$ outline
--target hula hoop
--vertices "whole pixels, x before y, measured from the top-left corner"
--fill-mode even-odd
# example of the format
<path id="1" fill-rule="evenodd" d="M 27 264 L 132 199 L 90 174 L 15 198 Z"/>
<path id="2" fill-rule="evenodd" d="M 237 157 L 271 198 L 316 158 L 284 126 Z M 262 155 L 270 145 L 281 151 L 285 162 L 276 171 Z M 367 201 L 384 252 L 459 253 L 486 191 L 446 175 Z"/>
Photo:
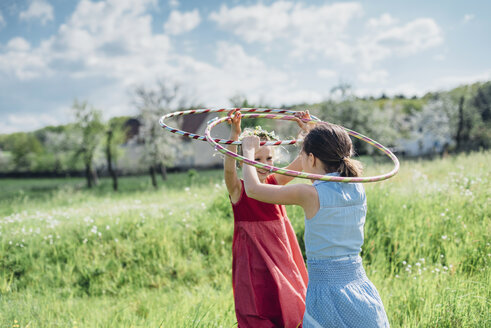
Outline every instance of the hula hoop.
<path id="1" fill-rule="evenodd" d="M 288 120 L 295 120 L 295 116 L 289 116 L 284 114 L 294 115 L 296 111 L 280 109 L 256 108 L 224 108 L 220 109 L 200 109 L 174 112 L 163 116 L 160 118 L 159 123 L 162 128 L 170 132 L 197 140 L 206 141 L 206 136 L 204 136 L 188 132 L 173 128 L 164 123 L 164 120 L 173 117 L 194 114 L 222 112 L 228 112 L 234 110 L 240 110 L 241 112 L 256 113 L 262 113 L 264 114 L 250 114 L 250 117 L 263 118 L 279 119 L 284 117 Z M 262 141 L 260 145 L 272 146 L 294 144 L 302 140 L 298 139 L 296 140 L 272 141 Z M 241 141 L 236 141 L 224 139 L 214 139 L 215 142 L 221 144 L 228 144 L 237 145 L 241 144 Z M 313 121 L 321 121 L 314 116 L 311 116 Z M 272 113 L 279 114 L 281 115 L 265 114 L 264 113 Z"/>
<path id="2" fill-rule="evenodd" d="M 343 127 L 347 132 L 350 135 L 368 143 L 386 154 L 393 162 L 395 166 L 393 170 L 386 174 L 370 177 L 342 177 L 323 175 L 314 174 L 303 172 L 295 171 L 268 165 L 252 160 L 248 159 L 229 150 L 220 145 L 211 138 L 211 129 L 217 125 L 226 121 L 228 119 L 226 118 L 216 118 L 210 121 L 205 130 L 206 141 L 220 152 L 237 160 L 249 165 L 272 172 L 294 177 L 317 180 L 350 183 L 358 182 L 363 183 L 373 182 L 385 180 L 393 176 L 398 172 L 400 165 L 398 159 L 390 150 L 379 143 L 359 133 Z M 285 116 L 281 117 L 266 117 L 264 118 L 285 119 L 291 119 L 291 116 Z M 251 114 L 246 114 L 242 117 L 247 117 Z"/>

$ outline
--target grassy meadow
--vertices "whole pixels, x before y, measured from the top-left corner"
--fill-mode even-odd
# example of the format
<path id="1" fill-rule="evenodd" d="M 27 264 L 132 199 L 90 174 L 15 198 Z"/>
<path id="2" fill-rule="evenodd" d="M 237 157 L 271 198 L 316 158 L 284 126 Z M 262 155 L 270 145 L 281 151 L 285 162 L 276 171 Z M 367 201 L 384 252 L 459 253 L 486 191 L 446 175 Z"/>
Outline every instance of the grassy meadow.
<path id="1" fill-rule="evenodd" d="M 128 177 L 120 179 L 120 192 L 112 193 L 110 180 L 104 178 L 94 190 L 85 189 L 85 179 L 72 179 L 0 180 L 0 327 L 236 327 L 231 281 L 231 255 L 233 219 L 221 171 L 204 171 L 197 174 L 175 173 L 155 191 L 147 177 Z M 392 327 L 491 327 L 491 169 L 491 151 L 428 161 L 403 161 L 398 175 L 386 181 L 365 185 L 368 201 L 368 212 L 362 256 L 367 274 L 380 292 Z M 303 213 L 299 207 L 287 206 L 288 213 L 303 248 Z M 391 167 L 389 163 L 370 163 L 365 174 L 370 175 L 388 171 Z"/>

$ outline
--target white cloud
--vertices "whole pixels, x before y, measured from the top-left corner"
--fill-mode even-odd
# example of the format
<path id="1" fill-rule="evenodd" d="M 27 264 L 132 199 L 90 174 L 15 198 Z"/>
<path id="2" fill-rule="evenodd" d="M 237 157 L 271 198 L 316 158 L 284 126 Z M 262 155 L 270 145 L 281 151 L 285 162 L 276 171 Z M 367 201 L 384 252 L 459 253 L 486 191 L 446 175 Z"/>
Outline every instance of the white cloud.
<path id="1" fill-rule="evenodd" d="M 71 17 L 59 27 L 58 32 L 47 39 L 41 41 L 38 47 L 32 47 L 25 39 L 15 38 L 0 50 L 0 75 L 19 81 L 31 80 L 30 85 L 42 84 L 41 89 L 48 80 L 51 85 L 59 85 L 60 91 L 57 101 L 70 106 L 74 98 L 88 101 L 97 107 L 101 106 L 108 117 L 130 113 L 132 109 L 129 95 L 135 86 L 154 81 L 159 77 L 173 76 L 172 49 L 169 38 L 163 34 L 152 34 L 151 17 L 146 11 L 149 6 L 154 4 L 154 0 L 144 1 L 121 1 L 111 0 L 103 2 L 94 2 L 82 0 L 77 6 Z M 9 107 L 14 101 L 11 96 L 9 100 L 0 100 L 0 107 Z M 33 110 L 35 101 L 26 100 L 23 105 L 26 110 Z M 36 87 L 32 87 L 32 99 L 36 97 Z M 19 126 L 20 131 L 26 128 Z"/>
<path id="2" fill-rule="evenodd" d="M 375 29 L 364 35 L 359 39 L 355 53 L 355 57 L 359 59 L 359 63 L 362 69 L 366 71 L 371 71 L 376 63 L 391 57 L 398 56 L 408 56 L 438 46 L 443 43 L 443 36 L 440 28 L 433 19 L 426 18 L 414 20 L 402 26 L 380 27 L 379 29 Z"/>
<path id="3" fill-rule="evenodd" d="M 217 49 L 217 58 L 221 65 L 219 68 L 219 75 L 215 77 L 219 84 L 218 92 L 215 90 L 209 90 L 220 98 L 220 93 L 224 93 L 229 97 L 239 92 L 246 95 L 253 103 L 265 103 L 272 106 L 279 106 L 283 104 L 289 104 L 310 101 L 314 102 L 322 100 L 322 96 L 318 92 L 311 90 L 307 87 L 301 86 L 295 81 L 294 77 L 280 70 L 267 66 L 263 61 L 256 57 L 248 55 L 240 45 L 223 42 L 219 42 Z M 215 89 L 217 85 L 210 85 L 210 89 Z"/>
<path id="4" fill-rule="evenodd" d="M 321 69 L 317 71 L 317 76 L 324 79 L 329 79 L 337 77 L 338 75 L 336 71 L 327 69 Z"/>
<path id="5" fill-rule="evenodd" d="M 293 7 L 293 3 L 280 1 L 274 3 L 270 6 L 266 6 L 262 4 L 247 7 L 245 6 L 237 6 L 230 9 L 225 5 L 221 7 L 219 12 L 211 12 L 209 18 L 217 23 L 222 29 L 231 31 L 235 34 L 241 37 L 248 42 L 255 42 L 255 41 L 267 43 L 279 37 L 285 37 L 287 30 L 291 23 L 291 14 L 290 12 Z"/>
<path id="6" fill-rule="evenodd" d="M 201 18 L 198 10 L 194 9 L 193 11 L 187 12 L 182 13 L 178 11 L 172 11 L 168 20 L 164 25 L 164 30 L 169 34 L 174 35 L 178 35 L 192 30 L 200 24 Z"/>
<path id="7" fill-rule="evenodd" d="M 54 19 L 53 8 L 51 5 L 43 0 L 34 0 L 30 5 L 26 11 L 22 11 L 19 15 L 20 20 L 30 20 L 39 19 L 44 26 L 48 21 L 52 21 Z"/>
<path id="8" fill-rule="evenodd" d="M 39 51 L 31 51 L 31 47 L 28 41 L 20 37 L 15 37 L 9 41 L 5 47 L 6 51 L 4 54 L 0 53 L 0 71 L 15 77 L 20 80 L 28 80 L 39 77 L 43 75 L 49 76 L 51 72 L 45 60 Z"/>
<path id="9" fill-rule="evenodd" d="M 269 67 L 262 61 L 258 58 L 247 54 L 241 45 L 221 41 L 217 43 L 216 56 L 218 65 L 214 67 L 198 63 L 193 60 L 192 67 L 196 69 L 189 77 L 205 103 L 215 106 L 228 106 L 228 99 L 239 92 L 246 95 L 251 101 L 256 102 L 263 100 L 268 102 L 273 101 L 271 94 L 275 94 L 274 89 L 281 85 L 288 84 L 288 75 L 276 69 Z M 213 83 L 201 83 L 198 81 L 204 81 L 209 80 L 210 76 L 213 76 Z"/>
<path id="10" fill-rule="evenodd" d="M 460 85 L 474 83 L 479 81 L 483 82 L 491 80 L 491 69 L 485 69 L 480 72 L 469 74 L 453 75 L 449 75 L 441 77 L 435 80 L 434 84 L 436 88 L 447 89 L 456 87 Z"/>
<path id="11" fill-rule="evenodd" d="M 215 48 L 215 62 L 206 62 L 186 54 L 194 53 L 173 46 L 174 39 L 168 35 L 183 33 L 201 24 L 200 13 L 196 10 L 186 12 L 174 11 L 174 19 L 171 13 L 163 31 L 155 32 L 152 28 L 152 17 L 149 9 L 156 4 L 155 0 L 138 1 L 126 0 L 89 1 L 81 0 L 72 14 L 50 38 L 31 44 L 25 39 L 17 37 L 3 44 L 0 50 L 0 79 L 6 81 L 11 78 L 19 82 L 20 89 L 28 85 L 44 85 L 49 80 L 47 89 L 67 88 L 57 91 L 61 96 L 52 107 L 70 107 L 74 97 L 88 101 L 96 107 L 103 109 L 107 117 L 135 113 L 130 96 L 136 85 L 152 86 L 158 78 L 178 82 L 203 105 L 213 107 L 228 107 L 230 97 L 240 92 L 252 102 L 274 106 L 305 102 L 310 103 L 323 100 L 323 94 L 340 75 L 358 83 L 355 90 L 372 95 L 383 92 L 389 93 L 421 94 L 437 85 L 445 85 L 457 80 L 462 81 L 464 77 L 448 77 L 444 79 L 418 82 L 412 80 L 400 85 L 393 83 L 389 60 L 435 48 L 443 42 L 443 35 L 439 26 L 430 18 L 401 22 L 388 14 L 362 19 L 363 9 L 359 3 L 338 3 L 317 6 L 281 1 L 269 5 L 259 4 L 252 6 L 222 7 L 208 17 L 220 27 L 239 37 L 237 43 L 220 41 L 203 51 Z M 290 56 L 275 62 L 274 53 L 288 48 Z M 3 120 L 12 126 L 19 120 L 12 118 Z M 0 99 L 2 109 L 12 106 L 4 100 Z M 43 108 L 49 108 L 51 104 L 46 95 Z M 183 35 L 179 40 L 181 46 L 188 41 Z M 261 51 L 261 46 L 270 47 L 271 51 Z M 38 105 L 36 95 L 32 95 L 33 103 Z M 470 83 L 478 76 L 468 76 Z M 44 117 L 45 124 L 55 124 Z M 306 71 L 314 73 L 305 79 Z M 54 119 L 61 119 L 59 115 L 50 115 Z M 302 68 L 295 67 L 300 61 Z M 311 57 L 318 61 L 309 62 Z M 30 80 L 28 84 L 21 81 Z"/>
<path id="12" fill-rule="evenodd" d="M 30 50 L 30 45 L 28 41 L 27 41 L 23 38 L 19 37 L 15 37 L 8 42 L 6 48 L 12 51 L 25 52 Z"/>
<path id="13" fill-rule="evenodd" d="M 179 1 L 177 0 L 169 0 L 168 2 L 170 7 L 173 8 L 175 8 L 179 6 Z"/>
<path id="14" fill-rule="evenodd" d="M 475 18 L 475 15 L 471 14 L 465 14 L 463 19 L 463 23 L 467 23 L 471 21 Z"/>
<path id="15" fill-rule="evenodd" d="M 190 87 L 189 91 L 197 96 L 199 101 L 206 106 L 217 107 L 230 107 L 229 98 L 239 93 L 244 95 L 253 103 L 258 103 L 276 106 L 313 100 L 322 100 L 321 96 L 316 92 L 304 87 L 299 87 L 292 76 L 278 69 L 269 66 L 260 59 L 247 53 L 240 44 L 219 41 L 216 45 L 216 54 L 217 66 L 198 61 L 188 56 L 180 56 L 176 64 L 174 73 L 182 84 Z"/>
<path id="16" fill-rule="evenodd" d="M 38 126 L 38 127 L 57 124 L 58 120 L 51 115 L 47 114 L 40 114 L 35 116 L 28 114 L 30 115 L 9 114 L 7 120 L 10 124 L 17 125 L 23 124 L 30 126 Z"/>
<path id="17" fill-rule="evenodd" d="M 162 34 L 152 34 L 151 17 L 146 11 L 148 6 L 153 4 L 153 0 L 136 2 L 130 1 L 125 2 L 112 0 L 104 2 L 94 2 L 82 0 L 68 21 L 60 26 L 57 34 L 48 39 L 41 42 L 40 46 L 22 54 L 31 58 L 27 61 L 15 61 L 13 66 L 17 68 L 17 72 L 23 72 L 24 78 L 34 78 L 45 72 L 45 68 L 49 67 L 52 71 L 61 76 L 67 74 L 73 78 L 82 78 L 98 76 L 107 79 L 113 78 L 118 79 L 125 84 L 137 83 L 147 77 L 163 71 L 167 68 L 166 64 L 171 47 L 168 37 Z M 1 62 L 7 62 L 20 52 L 10 49 L 5 54 L 0 53 L 0 71 L 7 68 Z M 29 65 L 30 61 L 38 65 Z"/>
<path id="18" fill-rule="evenodd" d="M 397 19 L 386 12 L 377 18 L 371 18 L 364 24 L 368 28 L 362 31 L 359 37 L 352 35 L 352 29 L 360 25 L 360 21 L 355 19 L 363 16 L 363 9 L 360 3 L 354 2 L 346 2 L 312 6 L 283 1 L 279 1 L 270 5 L 258 4 L 250 6 L 237 6 L 230 8 L 224 5 L 217 11 L 210 14 L 209 18 L 221 28 L 238 36 L 248 43 L 256 42 L 269 46 L 274 42 L 285 42 L 289 47 L 291 56 L 313 59 L 320 55 L 339 64 L 349 64 L 360 63 L 362 70 L 367 72 L 374 69 L 373 65 L 389 57 L 410 55 L 440 45 L 443 41 L 441 29 L 435 21 L 429 18 L 420 18 L 401 25 Z"/>
<path id="19" fill-rule="evenodd" d="M 206 63 L 177 52 L 168 36 L 152 32 L 152 19 L 147 9 L 153 2 L 114 1 L 96 2 L 82 0 L 67 21 L 59 27 L 58 32 L 36 46 L 31 45 L 23 38 L 12 39 L 0 52 L 0 75 L 9 76 L 19 81 L 30 80 L 29 85 L 44 84 L 49 80 L 49 85 L 60 85 L 60 95 L 55 105 L 69 108 L 74 98 L 88 101 L 96 107 L 104 110 L 105 117 L 135 113 L 131 101 L 133 88 L 140 85 L 152 86 L 157 79 L 170 79 L 186 87 L 186 92 L 196 98 L 190 98 L 208 106 L 229 106 L 229 98 L 238 92 L 246 95 L 251 101 L 258 102 L 262 100 L 270 104 L 277 104 L 306 101 L 311 97 L 321 99 L 316 92 L 298 86 L 288 74 L 278 69 L 270 67 L 258 57 L 247 54 L 243 47 L 237 44 L 219 42 L 216 46 L 217 64 Z M 9 118 L 10 125 L 17 124 L 15 118 Z M 60 115 L 53 115 L 54 119 L 61 120 Z M 43 99 L 46 108 L 52 106 Z M 4 101 L 2 107 L 11 106 Z M 18 125 L 19 131 L 26 128 Z"/>
<path id="20" fill-rule="evenodd" d="M 388 96 L 403 94 L 409 97 L 415 95 L 420 97 L 424 95 L 429 91 L 434 92 L 448 90 L 450 90 L 461 85 L 470 84 L 478 82 L 485 82 L 491 80 L 491 68 L 476 73 L 456 75 L 450 75 L 418 81 L 412 81 L 401 83 L 375 83 L 356 88 L 356 94 L 360 96 L 367 96 L 380 95 L 384 93 Z"/>
<path id="21" fill-rule="evenodd" d="M 57 125 L 61 124 L 60 117 L 59 115 L 41 114 L 31 115 L 33 114 L 8 114 L 0 123 L 0 133 L 7 134 L 16 132 L 24 130 L 33 130 L 41 128 L 45 126 L 52 125 Z"/>
<path id="22" fill-rule="evenodd" d="M 370 28 L 387 27 L 395 24 L 399 21 L 398 20 L 394 18 L 389 14 L 385 13 L 380 16 L 380 18 L 373 18 L 369 19 L 366 25 Z"/>
<path id="23" fill-rule="evenodd" d="M 359 3 L 352 2 L 318 6 L 309 6 L 283 1 L 279 1 L 268 6 L 260 3 L 252 6 L 238 6 L 229 9 L 226 5 L 222 6 L 218 12 L 211 13 L 209 18 L 217 23 L 222 29 L 230 31 L 250 43 L 257 42 L 268 44 L 276 40 L 286 41 L 292 44 L 291 56 L 312 56 L 319 54 L 345 62 L 352 61 L 352 49 L 346 36 L 346 28 L 352 20 L 362 15 L 362 9 Z"/>
<path id="24" fill-rule="evenodd" d="M 443 38 L 441 30 L 434 20 L 427 18 L 420 18 L 406 24 L 406 25 L 399 27 L 394 27 L 378 34 L 375 39 L 375 42 L 382 47 L 390 48 L 399 53 L 406 55 L 413 54 L 426 49 L 439 45 L 443 42 Z"/>
<path id="25" fill-rule="evenodd" d="M 433 58 L 434 60 L 439 61 L 444 61 L 446 58 L 447 57 L 443 54 L 436 54 L 438 55 L 434 55 Z"/>
<path id="26" fill-rule="evenodd" d="M 0 12 L 0 29 L 1 29 L 6 26 L 6 23 L 1 11 Z"/>
<path id="27" fill-rule="evenodd" d="M 358 78 L 360 82 L 367 83 L 378 83 L 380 84 L 385 83 L 389 74 L 386 70 L 374 70 L 372 71 L 365 71 L 358 74 Z"/>

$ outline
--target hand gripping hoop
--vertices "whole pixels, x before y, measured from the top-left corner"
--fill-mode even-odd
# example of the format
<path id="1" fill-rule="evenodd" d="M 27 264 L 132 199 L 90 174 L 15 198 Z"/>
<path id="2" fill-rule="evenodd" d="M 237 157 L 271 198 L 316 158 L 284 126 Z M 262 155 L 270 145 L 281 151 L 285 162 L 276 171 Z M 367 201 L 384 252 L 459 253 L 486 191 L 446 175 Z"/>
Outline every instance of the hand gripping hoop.
<path id="1" fill-rule="evenodd" d="M 314 174 L 290 170 L 285 169 L 268 165 L 252 160 L 246 158 L 226 149 L 215 140 L 222 140 L 220 139 L 212 139 L 211 134 L 211 129 L 217 125 L 226 121 L 227 121 L 228 117 L 221 118 L 216 118 L 208 122 L 205 132 L 205 140 L 217 150 L 222 153 L 246 164 L 272 172 L 294 177 L 317 180 L 350 183 L 358 182 L 363 183 L 373 182 L 385 180 L 393 176 L 398 172 L 400 165 L 398 159 L 390 150 L 379 143 L 359 133 L 343 127 L 347 132 L 348 134 L 368 143 L 386 154 L 393 162 L 395 166 L 394 166 L 393 170 L 386 174 L 370 177 L 342 177 Z M 282 115 L 246 114 L 241 117 L 258 117 L 274 119 L 290 120 L 294 120 L 295 116 Z M 240 142 L 231 142 L 228 144 L 240 144 Z M 292 111 L 285 111 L 285 113 L 292 113 Z M 268 145 L 268 142 L 266 142 L 261 145 Z"/>

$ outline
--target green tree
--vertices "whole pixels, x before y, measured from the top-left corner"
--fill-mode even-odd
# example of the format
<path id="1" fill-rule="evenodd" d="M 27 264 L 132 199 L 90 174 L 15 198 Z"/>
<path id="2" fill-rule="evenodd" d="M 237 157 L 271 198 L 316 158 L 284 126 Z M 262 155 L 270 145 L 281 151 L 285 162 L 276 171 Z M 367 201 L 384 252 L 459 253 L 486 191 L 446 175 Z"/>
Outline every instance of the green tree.
<path id="1" fill-rule="evenodd" d="M 321 120 L 337 124 L 365 135 L 385 145 L 394 145 L 396 140 L 404 126 L 404 121 L 401 108 L 392 106 L 390 102 L 386 102 L 383 107 L 376 106 L 374 101 L 366 101 L 351 97 L 339 102 L 330 100 L 321 104 L 313 108 L 313 114 L 319 117 Z M 356 138 L 352 138 L 355 151 L 360 155 L 374 152 L 374 148 L 362 141 Z"/>
<path id="2" fill-rule="evenodd" d="M 480 148 L 489 149 L 491 146 L 491 82 L 487 82 L 480 86 L 475 94 L 470 100 L 470 105 L 473 110 L 473 119 L 474 123 L 471 132 L 471 139 L 473 140 L 474 148 Z"/>
<path id="3" fill-rule="evenodd" d="M 470 85 L 465 85 L 454 89 L 446 94 L 457 104 L 456 110 L 452 113 L 451 122 L 452 134 L 456 144 L 456 151 L 467 151 L 476 150 L 480 148 L 488 149 L 491 145 L 491 82 L 477 83 Z"/>
<path id="4" fill-rule="evenodd" d="M 15 166 L 15 171 L 32 171 L 35 166 L 35 158 L 44 152 L 42 143 L 31 133 L 19 132 L 9 135 L 6 142 L 9 146 L 5 148 L 11 152 L 13 162 Z"/>

